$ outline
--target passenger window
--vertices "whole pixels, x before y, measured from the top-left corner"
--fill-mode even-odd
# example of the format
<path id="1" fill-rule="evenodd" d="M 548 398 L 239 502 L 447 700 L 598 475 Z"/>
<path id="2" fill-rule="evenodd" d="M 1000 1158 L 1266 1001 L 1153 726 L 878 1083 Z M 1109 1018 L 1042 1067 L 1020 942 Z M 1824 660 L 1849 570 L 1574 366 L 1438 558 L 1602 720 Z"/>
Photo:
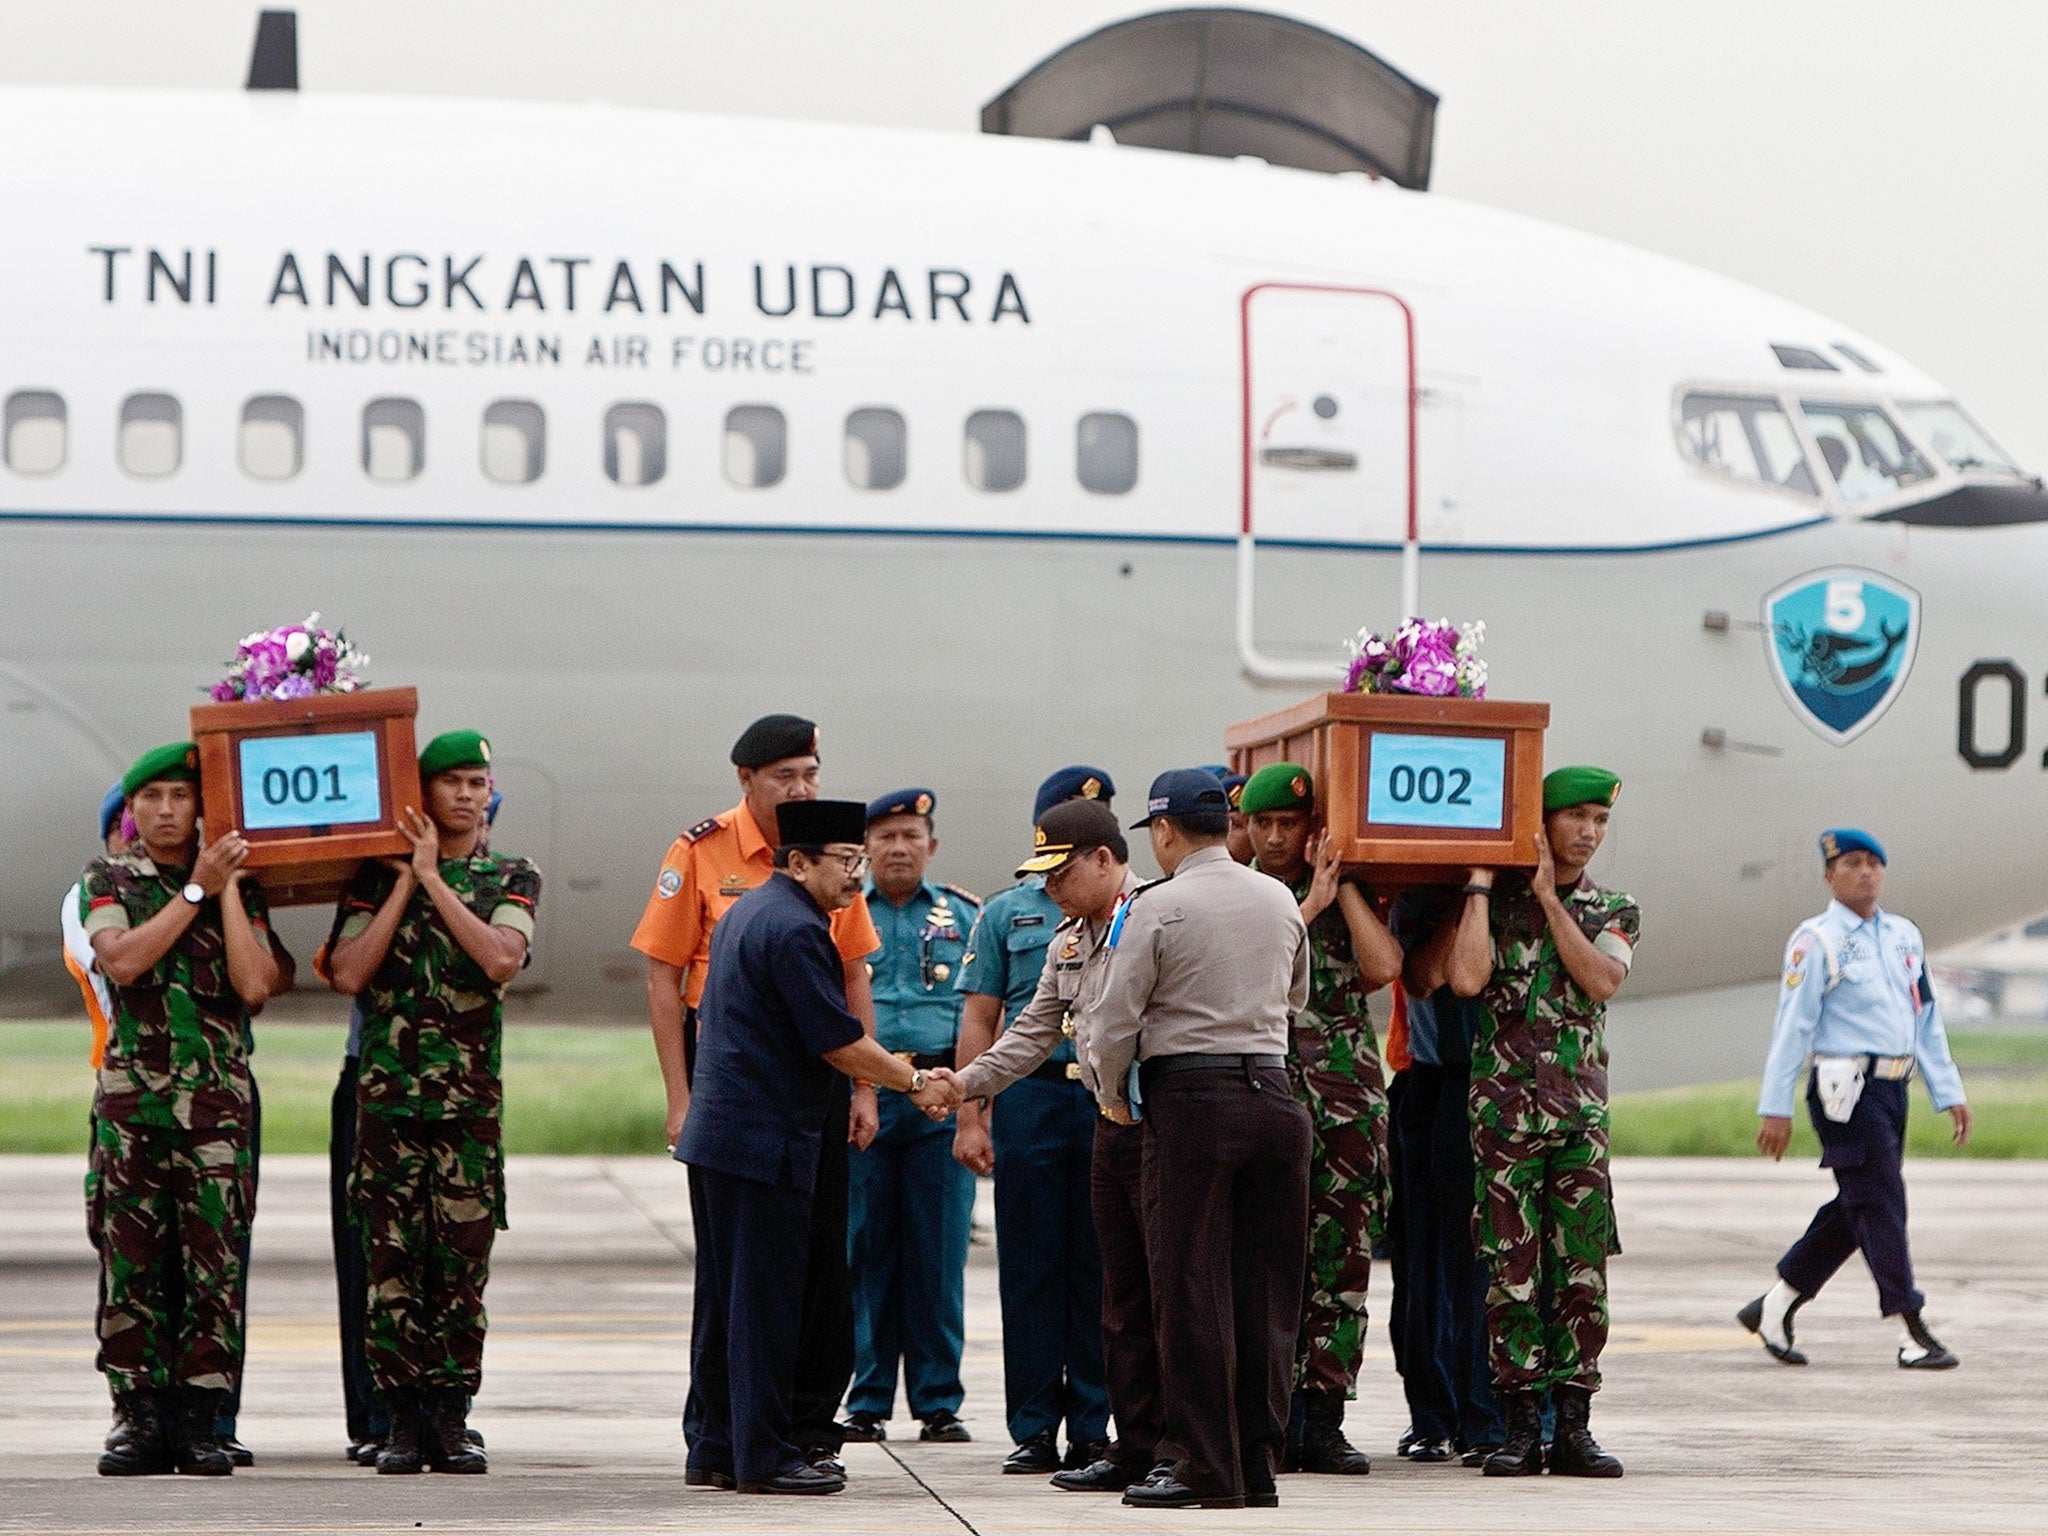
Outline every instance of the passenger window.
<path id="1" fill-rule="evenodd" d="M 362 460 L 366 474 L 373 480 L 390 483 L 405 482 L 419 475 L 424 465 L 424 411 L 417 401 L 405 398 L 383 398 L 370 401 L 363 411 Z"/>
<path id="2" fill-rule="evenodd" d="M 241 467 L 252 478 L 269 481 L 289 480 L 299 473 L 303 463 L 303 409 L 297 401 L 281 394 L 252 397 L 243 408 L 238 448 Z"/>
<path id="3" fill-rule="evenodd" d="M 1092 413 L 1081 416 L 1077 430 L 1077 476 L 1084 489 L 1097 494 L 1123 495 L 1134 488 L 1138 471 L 1138 429 L 1132 417 L 1117 413 Z"/>
<path id="4" fill-rule="evenodd" d="M 1689 393 L 1681 401 L 1680 447 L 1688 459 L 1737 480 L 1774 486 L 1806 496 L 1817 496 L 1818 486 L 1804 457 L 1794 428 L 1781 404 L 1774 398 Z"/>
<path id="5" fill-rule="evenodd" d="M 7 396 L 0 424 L 0 443 L 4 443 L 5 464 L 14 472 L 27 475 L 54 475 L 65 463 L 68 437 L 67 411 L 62 396 L 50 391 L 19 391 Z"/>
<path id="6" fill-rule="evenodd" d="M 484 412 L 481 442 L 481 463 L 486 476 L 501 484 L 523 484 L 539 479 L 544 467 L 545 427 L 543 410 L 533 401 L 506 400 L 493 403 Z"/>
<path id="7" fill-rule="evenodd" d="M 977 491 L 1012 492 L 1024 483 L 1026 472 L 1026 428 L 1021 416 L 1010 410 L 981 410 L 968 415 L 965 430 L 965 474 L 968 484 Z"/>
<path id="8" fill-rule="evenodd" d="M 763 405 L 741 405 L 727 412 L 724 435 L 724 473 L 731 484 L 743 488 L 768 488 L 782 481 L 786 468 L 787 425 L 780 409 Z"/>
<path id="9" fill-rule="evenodd" d="M 650 403 L 633 402 L 614 405 L 607 412 L 604 425 L 604 467 L 607 477 L 620 485 L 632 487 L 652 485 L 664 477 L 666 466 L 666 424 L 664 411 Z"/>
<path id="10" fill-rule="evenodd" d="M 1883 407 L 1866 404 L 1832 403 L 1801 400 L 1801 409 L 1843 500 L 1851 505 L 1885 497 L 1932 477 L 1933 470 L 1910 443 L 1904 439 Z"/>
<path id="11" fill-rule="evenodd" d="M 173 473 L 180 466 L 182 446 L 182 409 L 176 397 L 160 393 L 133 394 L 122 404 L 118 436 L 118 458 L 122 468 L 137 477 L 162 477 Z"/>
<path id="12" fill-rule="evenodd" d="M 904 481 L 907 468 L 907 426 L 901 413 L 889 408 L 865 408 L 852 411 L 845 420 L 844 465 L 847 481 L 858 490 L 891 490 Z"/>

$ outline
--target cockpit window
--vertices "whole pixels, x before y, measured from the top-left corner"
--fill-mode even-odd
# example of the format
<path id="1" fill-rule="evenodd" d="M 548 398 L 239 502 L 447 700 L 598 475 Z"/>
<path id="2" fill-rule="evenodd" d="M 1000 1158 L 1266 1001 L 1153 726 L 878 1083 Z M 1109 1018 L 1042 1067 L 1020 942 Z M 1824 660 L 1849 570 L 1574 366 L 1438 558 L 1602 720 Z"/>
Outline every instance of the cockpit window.
<path id="1" fill-rule="evenodd" d="M 1933 477 L 1934 470 L 1901 434 L 1885 410 L 1877 405 L 1802 400 L 1799 405 L 1843 500 L 1853 505 L 1883 498 Z"/>
<path id="2" fill-rule="evenodd" d="M 1776 398 L 1698 393 L 1685 395 L 1681 402 L 1680 443 L 1684 455 L 1707 468 L 1743 481 L 1769 485 L 1810 497 L 1818 495 L 1816 480 L 1805 460 L 1796 432 L 1782 405 Z"/>
<path id="3" fill-rule="evenodd" d="M 2025 474 L 1954 401 L 1935 402 L 1901 402 L 1897 407 L 1909 426 L 1956 471 L 1976 471 L 2021 476 Z"/>
<path id="4" fill-rule="evenodd" d="M 1837 365 L 1816 349 L 1802 346 L 1773 343 L 1771 348 L 1781 366 L 1790 369 L 1814 371 L 1840 371 Z"/>

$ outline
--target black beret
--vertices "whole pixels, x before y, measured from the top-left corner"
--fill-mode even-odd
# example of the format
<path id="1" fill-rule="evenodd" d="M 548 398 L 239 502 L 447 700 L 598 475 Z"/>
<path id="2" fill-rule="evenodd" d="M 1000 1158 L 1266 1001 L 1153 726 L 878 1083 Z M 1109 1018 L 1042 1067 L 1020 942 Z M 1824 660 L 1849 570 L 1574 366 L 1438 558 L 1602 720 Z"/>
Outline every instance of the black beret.
<path id="1" fill-rule="evenodd" d="M 741 768 L 755 769 L 789 758 L 817 754 L 817 728 L 814 722 L 795 715 L 774 714 L 761 718 L 748 727 L 732 747 L 731 762 Z"/>

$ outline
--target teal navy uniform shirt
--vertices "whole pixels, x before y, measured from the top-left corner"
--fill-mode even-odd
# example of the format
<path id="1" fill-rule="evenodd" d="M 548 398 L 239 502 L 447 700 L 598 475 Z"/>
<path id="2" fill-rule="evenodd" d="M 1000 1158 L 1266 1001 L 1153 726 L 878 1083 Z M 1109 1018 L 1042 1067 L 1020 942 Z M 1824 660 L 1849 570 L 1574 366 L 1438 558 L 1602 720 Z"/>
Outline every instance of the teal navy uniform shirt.
<path id="1" fill-rule="evenodd" d="M 981 907 L 970 894 L 927 879 L 899 907 L 869 882 L 867 893 L 870 912 L 882 945 L 869 962 L 879 1044 L 888 1051 L 933 1055 L 952 1051 L 957 1039 L 961 1000 L 957 987 L 971 931 Z"/>
<path id="2" fill-rule="evenodd" d="M 1034 996 L 1052 935 L 1065 914 L 1045 891 L 1043 876 L 1033 876 L 990 898 L 974 926 L 958 983 L 960 991 L 1002 998 L 1004 1027 L 1009 1025 Z M 1071 1038 L 1063 1040 L 1048 1060 L 1062 1064 L 1076 1060 Z"/>
<path id="3" fill-rule="evenodd" d="M 1766 1063 L 1758 1111 L 1761 1116 L 1791 1117 L 1797 1085 L 1808 1056 L 1913 1057 L 1935 1107 L 1944 1110 L 1966 1100 L 1926 970 L 1924 940 L 1914 923 L 1879 908 L 1867 921 L 1839 901 L 1831 901 L 1826 911 L 1799 926 L 1788 946 L 1772 1043 Z"/>

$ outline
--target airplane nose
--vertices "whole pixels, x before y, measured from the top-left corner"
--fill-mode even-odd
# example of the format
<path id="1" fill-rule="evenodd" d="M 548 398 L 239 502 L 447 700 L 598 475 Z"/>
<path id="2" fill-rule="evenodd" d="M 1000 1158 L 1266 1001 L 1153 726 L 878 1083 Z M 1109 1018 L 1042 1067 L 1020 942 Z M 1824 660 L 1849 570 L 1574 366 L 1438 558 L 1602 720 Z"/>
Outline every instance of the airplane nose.
<path id="1" fill-rule="evenodd" d="M 2023 482 L 1963 485 L 1923 502 L 1877 514 L 1870 522 L 1896 522 L 1922 526 L 1985 527 L 2048 522 L 2048 492 L 2038 479 Z"/>

